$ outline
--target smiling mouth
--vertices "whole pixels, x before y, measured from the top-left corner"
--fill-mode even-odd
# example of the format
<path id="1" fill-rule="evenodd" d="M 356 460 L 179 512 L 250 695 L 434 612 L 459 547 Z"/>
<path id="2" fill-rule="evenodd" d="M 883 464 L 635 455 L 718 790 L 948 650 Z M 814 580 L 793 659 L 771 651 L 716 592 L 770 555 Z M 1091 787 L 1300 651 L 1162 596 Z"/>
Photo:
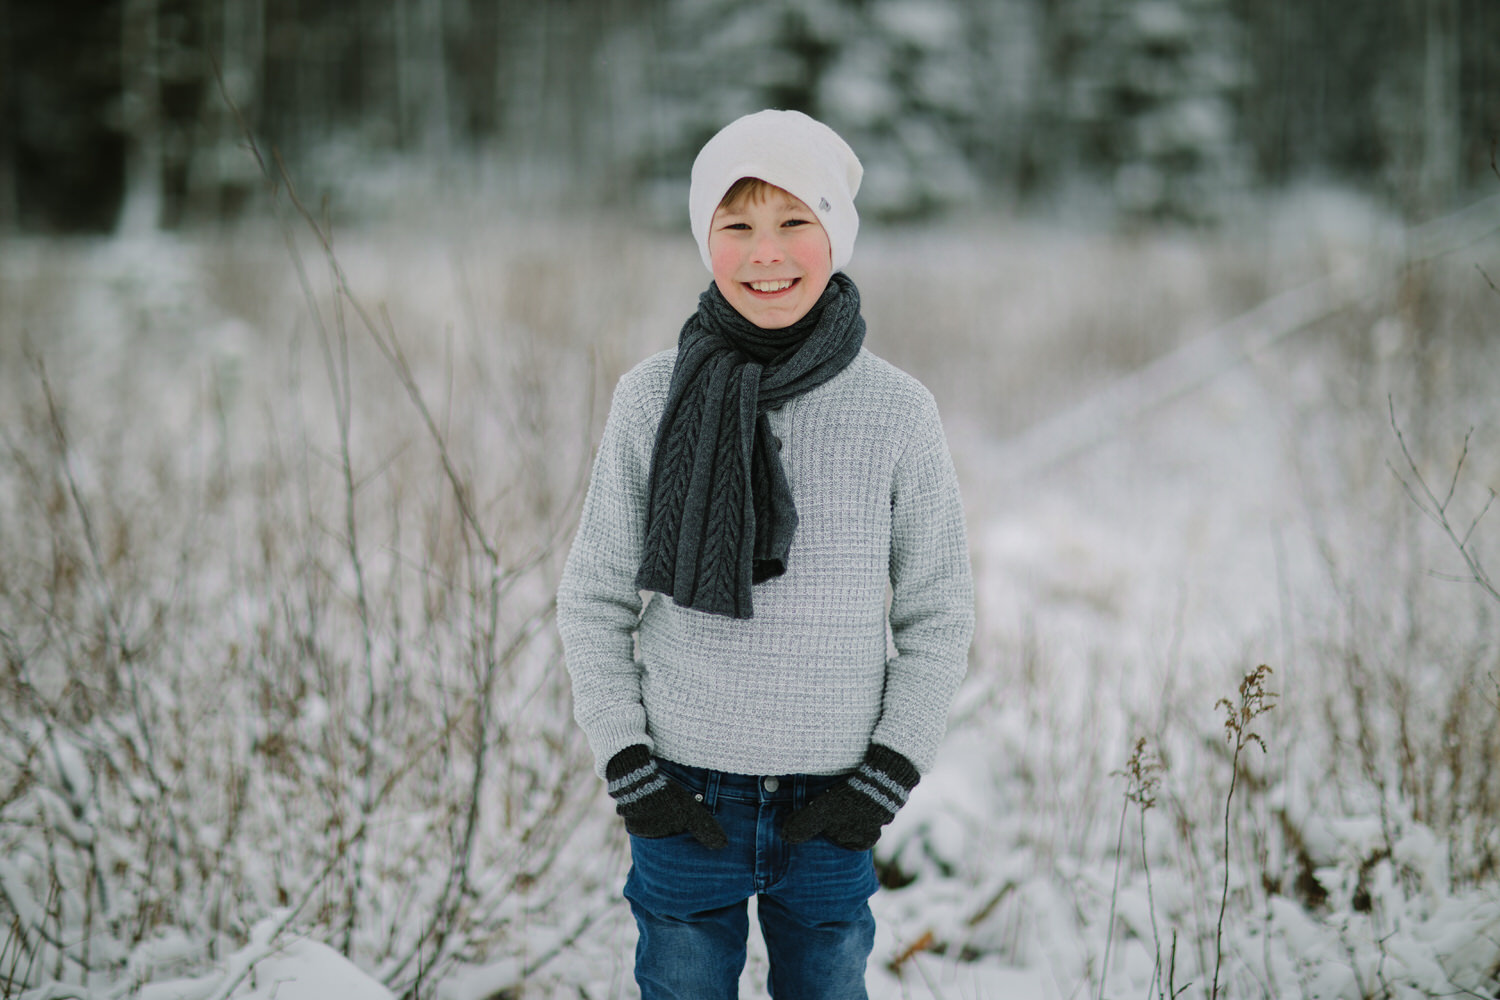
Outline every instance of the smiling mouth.
<path id="1" fill-rule="evenodd" d="M 787 290 L 797 283 L 801 279 L 780 279 L 778 280 L 753 281 L 744 283 L 752 291 L 764 294 L 772 294 Z"/>

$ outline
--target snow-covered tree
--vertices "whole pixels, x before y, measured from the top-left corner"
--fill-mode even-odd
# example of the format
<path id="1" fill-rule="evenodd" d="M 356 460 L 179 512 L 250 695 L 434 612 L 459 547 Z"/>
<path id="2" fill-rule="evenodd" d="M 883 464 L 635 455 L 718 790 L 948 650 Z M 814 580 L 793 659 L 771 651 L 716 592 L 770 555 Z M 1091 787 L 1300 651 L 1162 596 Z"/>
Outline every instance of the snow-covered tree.
<path id="1" fill-rule="evenodd" d="M 1219 203 L 1248 180 L 1250 156 L 1235 112 L 1239 94 L 1249 81 L 1241 29 L 1226 0 L 1090 0 L 1070 5 L 1070 71 L 1066 77 L 1065 112 L 1079 135 L 1083 165 L 1104 173 L 1121 213 L 1133 218 L 1198 222 L 1211 220 Z"/>
<path id="2" fill-rule="evenodd" d="M 684 184 L 692 157 L 713 132 L 737 116 L 771 106 L 800 110 L 826 121 L 850 142 L 865 163 L 866 176 L 858 201 L 865 212 L 886 217 L 917 215 L 972 197 L 980 190 L 970 156 L 975 123 L 983 107 L 979 58 L 967 9 L 955 0 L 785 0 L 752 5 L 727 0 L 668 0 L 658 26 L 664 56 L 651 84 L 651 115 L 644 171 L 648 178 L 674 189 Z"/>

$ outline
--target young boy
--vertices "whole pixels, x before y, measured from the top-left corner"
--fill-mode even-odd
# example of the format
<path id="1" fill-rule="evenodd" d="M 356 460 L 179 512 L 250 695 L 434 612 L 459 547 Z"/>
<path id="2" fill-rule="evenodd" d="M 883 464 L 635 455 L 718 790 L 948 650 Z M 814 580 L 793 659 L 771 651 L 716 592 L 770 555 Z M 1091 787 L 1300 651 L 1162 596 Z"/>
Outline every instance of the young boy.
<path id="1" fill-rule="evenodd" d="M 734 998 L 746 956 L 747 900 L 754 896 L 770 960 L 769 991 L 777 998 L 861 998 L 875 927 L 867 901 L 877 887 L 871 849 L 935 755 L 973 631 L 973 595 L 959 492 L 933 398 L 919 382 L 864 349 L 858 290 L 844 273 L 859 225 L 853 204 L 863 167 L 832 129 L 798 112 L 763 111 L 732 122 L 705 145 L 693 166 L 689 199 L 692 230 L 713 279 L 672 350 L 650 357 L 622 377 L 615 391 L 577 533 L 558 592 L 558 619 L 573 685 L 576 714 L 631 837 L 632 867 L 624 889 L 639 927 L 635 972 L 643 998 Z"/>

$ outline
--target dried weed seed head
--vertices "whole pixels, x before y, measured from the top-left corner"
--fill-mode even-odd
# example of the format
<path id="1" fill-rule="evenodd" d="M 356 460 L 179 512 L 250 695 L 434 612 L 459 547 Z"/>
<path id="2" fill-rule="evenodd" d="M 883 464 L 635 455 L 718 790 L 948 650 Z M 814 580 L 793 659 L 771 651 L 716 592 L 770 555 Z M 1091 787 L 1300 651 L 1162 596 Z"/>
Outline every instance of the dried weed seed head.
<path id="1" fill-rule="evenodd" d="M 1166 771 L 1166 766 L 1160 755 L 1150 749 L 1146 737 L 1139 737 L 1135 743 L 1133 752 L 1124 769 L 1114 773 L 1127 778 L 1128 784 L 1125 795 L 1128 800 L 1136 804 L 1144 811 L 1154 807 L 1162 775 Z"/>
<path id="2" fill-rule="evenodd" d="M 1238 688 L 1238 706 L 1226 698 L 1220 698 L 1215 707 L 1225 709 L 1225 730 L 1228 741 L 1234 744 L 1237 750 L 1253 742 L 1266 752 L 1266 744 L 1258 734 L 1248 729 L 1249 725 L 1254 719 L 1275 707 L 1278 693 L 1266 690 L 1265 684 L 1272 670 L 1267 664 L 1261 664 L 1242 678 Z"/>

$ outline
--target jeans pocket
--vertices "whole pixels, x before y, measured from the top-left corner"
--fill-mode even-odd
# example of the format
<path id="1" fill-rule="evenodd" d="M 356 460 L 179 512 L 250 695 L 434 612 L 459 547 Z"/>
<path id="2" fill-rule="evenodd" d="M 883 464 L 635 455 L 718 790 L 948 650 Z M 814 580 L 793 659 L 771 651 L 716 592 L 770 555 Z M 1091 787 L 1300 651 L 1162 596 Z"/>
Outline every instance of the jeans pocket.
<path id="1" fill-rule="evenodd" d="M 683 765 L 661 758 L 657 758 L 658 767 L 667 778 L 685 789 L 699 802 L 704 804 L 712 813 L 714 804 L 709 795 L 709 772 L 705 769 Z"/>

